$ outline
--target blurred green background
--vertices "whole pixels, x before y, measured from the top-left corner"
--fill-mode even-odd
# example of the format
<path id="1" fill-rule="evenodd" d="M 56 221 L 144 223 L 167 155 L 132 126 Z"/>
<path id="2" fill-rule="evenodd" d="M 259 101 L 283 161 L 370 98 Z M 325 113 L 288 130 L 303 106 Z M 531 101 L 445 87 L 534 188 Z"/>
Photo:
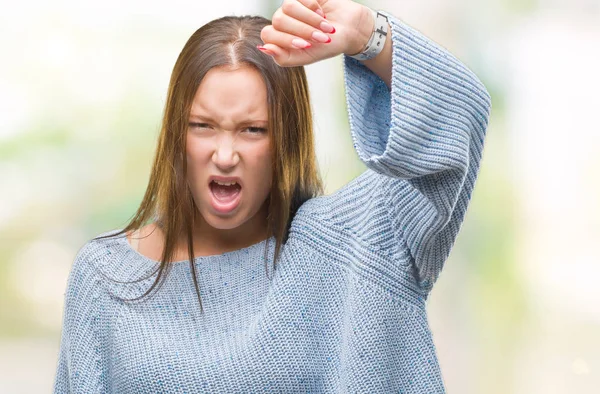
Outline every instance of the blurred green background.
<path id="1" fill-rule="evenodd" d="M 600 0 L 492 0 L 418 1 L 363 1 L 374 9 L 388 10 L 451 51 L 480 77 L 493 96 L 493 111 L 479 179 L 467 216 L 451 255 L 429 301 L 430 323 L 449 393 L 597 393 L 600 386 L 600 220 L 600 128 L 597 114 L 600 106 Z M 271 0 L 212 2 L 165 1 L 85 2 L 65 0 L 50 2 L 16 2 L 3 4 L 0 24 L 0 393 L 50 393 L 57 359 L 66 281 L 75 253 L 90 237 L 125 225 L 140 202 L 147 181 L 171 69 L 185 41 L 201 24 L 224 14 L 259 14 L 270 17 L 280 2 Z M 306 67 L 312 94 L 319 164 L 329 193 L 337 189 L 364 170 L 352 148 L 346 115 L 340 57 Z"/>

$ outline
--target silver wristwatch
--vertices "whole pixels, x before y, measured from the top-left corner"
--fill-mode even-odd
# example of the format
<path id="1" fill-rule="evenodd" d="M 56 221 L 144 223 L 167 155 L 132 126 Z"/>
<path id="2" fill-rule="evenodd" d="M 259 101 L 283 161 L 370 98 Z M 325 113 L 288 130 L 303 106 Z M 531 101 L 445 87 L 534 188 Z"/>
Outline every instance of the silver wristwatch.
<path id="1" fill-rule="evenodd" d="M 361 61 L 373 59 L 382 51 L 387 37 L 388 27 L 388 18 L 379 11 L 370 10 L 372 11 L 375 22 L 373 32 L 368 42 L 363 50 L 357 54 L 348 56 Z"/>

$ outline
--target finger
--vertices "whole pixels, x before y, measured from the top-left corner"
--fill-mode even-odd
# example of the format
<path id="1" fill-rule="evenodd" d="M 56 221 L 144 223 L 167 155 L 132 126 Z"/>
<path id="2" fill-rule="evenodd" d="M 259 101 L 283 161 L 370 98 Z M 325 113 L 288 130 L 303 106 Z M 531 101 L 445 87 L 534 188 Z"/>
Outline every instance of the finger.
<path id="1" fill-rule="evenodd" d="M 282 48 L 290 50 L 291 49 L 309 49 L 312 45 L 311 43 L 295 35 L 290 34 L 282 31 L 277 30 L 273 25 L 268 25 L 263 28 L 261 32 L 261 38 L 264 43 L 269 43 L 274 44 Z"/>
<path id="2" fill-rule="evenodd" d="M 264 34 L 263 41 L 277 40 L 276 44 L 286 46 L 292 45 L 295 49 L 307 49 L 312 45 L 307 45 L 311 41 L 317 43 L 328 43 L 332 41 L 329 35 L 283 13 L 279 13 L 273 17 L 273 22 L 272 29 L 265 29 Z"/>
<path id="3" fill-rule="evenodd" d="M 290 55 L 289 51 L 277 45 L 270 43 L 268 43 L 258 47 L 261 51 L 271 56 L 276 63 L 281 66 L 285 65 L 289 61 Z"/>
<path id="4" fill-rule="evenodd" d="M 274 44 L 263 44 L 261 51 L 271 56 L 277 65 L 284 67 L 290 67 L 310 64 L 319 60 L 313 57 L 309 51 L 299 50 L 287 50 Z"/>
<path id="5" fill-rule="evenodd" d="M 316 0 L 291 0 L 300 3 L 306 7 L 308 9 L 316 13 L 320 16 L 326 19 L 326 16 L 318 1 Z"/>
<path id="6" fill-rule="evenodd" d="M 315 4 L 319 7 L 318 3 L 314 2 L 314 0 L 303 0 L 304 2 L 297 0 L 284 0 L 281 7 L 281 11 L 287 15 L 291 16 L 315 27 L 318 27 L 321 21 L 324 21 L 323 12 L 315 12 L 321 9 L 318 7 L 315 11 L 315 6 L 309 3 L 311 2 Z"/>
<path id="7" fill-rule="evenodd" d="M 284 2 L 281 8 L 282 13 L 292 18 L 302 22 L 325 33 L 335 33 L 335 28 L 321 16 L 316 13 L 298 0 L 292 0 L 288 2 Z M 278 15 L 277 14 L 273 16 L 274 21 Z M 303 35 L 302 37 L 306 39 L 309 36 Z"/>

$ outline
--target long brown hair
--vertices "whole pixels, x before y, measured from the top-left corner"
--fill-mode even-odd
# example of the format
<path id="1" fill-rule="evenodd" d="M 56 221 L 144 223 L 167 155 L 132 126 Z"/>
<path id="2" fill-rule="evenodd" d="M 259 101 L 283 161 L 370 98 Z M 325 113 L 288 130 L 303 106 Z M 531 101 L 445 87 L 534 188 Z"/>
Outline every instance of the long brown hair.
<path id="1" fill-rule="evenodd" d="M 171 76 L 159 140 L 147 189 L 138 210 L 128 224 L 119 232 L 109 236 L 119 236 L 139 229 L 153 220 L 161 230 L 164 237 L 164 245 L 159 267 L 151 275 L 158 272 L 157 279 L 143 295 L 126 301 L 134 301 L 145 297 L 154 289 L 158 290 L 169 273 L 177 242 L 183 238 L 187 241 L 188 256 L 201 311 L 203 310 L 194 262 L 193 234 L 195 221 L 199 214 L 187 184 L 186 140 L 191 104 L 202 79 L 214 67 L 228 66 L 233 68 L 247 66 L 255 68 L 262 76 L 267 88 L 268 111 L 272 153 L 273 181 L 268 201 L 268 233 L 276 238 L 273 269 L 279 257 L 282 245 L 286 242 L 291 222 L 298 208 L 307 200 L 322 193 L 323 189 L 317 168 L 312 126 L 312 118 L 306 74 L 303 67 L 280 67 L 269 57 L 259 51 L 255 46 L 262 45 L 260 34 L 263 27 L 272 23 L 268 19 L 257 16 L 227 16 L 212 21 L 199 28 L 188 40 L 177 59 Z M 267 257 L 268 242 L 265 251 Z"/>

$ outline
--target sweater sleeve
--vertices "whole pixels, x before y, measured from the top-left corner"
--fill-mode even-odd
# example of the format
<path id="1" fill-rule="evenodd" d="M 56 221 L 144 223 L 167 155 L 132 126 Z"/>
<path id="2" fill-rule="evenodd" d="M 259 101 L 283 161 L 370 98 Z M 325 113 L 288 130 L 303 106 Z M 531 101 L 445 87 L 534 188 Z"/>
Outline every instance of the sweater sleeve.
<path id="1" fill-rule="evenodd" d="M 444 49 L 388 13 L 392 33 L 393 61 L 391 91 L 383 81 L 360 62 L 345 55 L 344 62 L 346 95 L 351 133 L 356 151 L 369 170 L 354 185 L 351 201 L 364 201 L 364 205 L 355 207 L 351 215 L 370 218 L 379 223 L 371 234 L 381 245 L 383 238 L 379 234 L 384 232 L 392 235 L 389 244 L 409 252 L 420 288 L 430 290 L 448 256 L 465 214 L 478 172 L 490 110 L 491 100 L 486 88 L 468 68 Z M 378 204 L 385 213 L 374 219 L 375 210 L 361 211 Z"/>
<path id="2" fill-rule="evenodd" d="M 53 392 L 57 394 L 70 393 L 94 393 L 105 392 L 102 350 L 98 328 L 99 320 L 100 296 L 102 287 L 96 269 L 98 247 L 92 247 L 90 243 L 82 248 L 76 257 L 67 282 L 65 297 L 62 332 Z"/>

